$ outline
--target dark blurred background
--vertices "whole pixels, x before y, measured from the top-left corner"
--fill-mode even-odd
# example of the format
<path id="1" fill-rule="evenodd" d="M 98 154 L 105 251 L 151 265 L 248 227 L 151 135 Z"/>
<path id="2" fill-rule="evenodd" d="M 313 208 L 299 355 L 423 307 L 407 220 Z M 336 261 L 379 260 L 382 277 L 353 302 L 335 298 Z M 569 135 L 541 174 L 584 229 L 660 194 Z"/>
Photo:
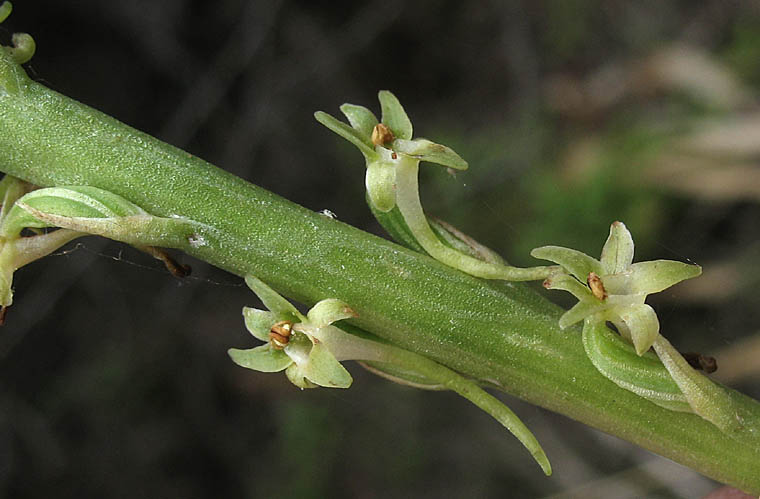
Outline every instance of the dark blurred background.
<path id="1" fill-rule="evenodd" d="M 317 124 L 311 114 L 319 109 L 334 113 L 346 101 L 377 109 L 376 91 L 392 89 L 410 113 L 416 133 L 451 146 L 470 162 L 470 170 L 454 177 L 437 168 L 423 169 L 423 202 L 430 213 L 449 221 L 520 265 L 532 265 L 528 250 L 544 244 L 566 245 L 597 255 L 613 220 L 624 220 L 637 241 L 637 259 L 666 258 L 700 263 L 705 276 L 653 297 L 665 333 L 679 348 L 717 356 L 718 378 L 751 395 L 760 397 L 759 270 L 760 246 L 760 1 L 485 1 L 353 2 L 47 1 L 15 2 L 13 15 L 0 29 L 5 44 L 13 31 L 28 31 L 39 46 L 28 72 L 38 81 L 314 210 L 331 209 L 341 221 L 381 234 L 364 203 L 364 162 L 355 149 Z M 507 396 L 503 397 L 535 432 L 553 463 L 555 475 L 546 479 L 524 449 L 493 420 L 453 394 L 416 391 L 388 383 L 350 364 L 356 382 L 350 390 L 297 390 L 282 377 L 243 370 L 227 359 L 226 348 L 255 345 L 243 326 L 240 309 L 257 301 L 238 278 L 182 256 L 194 268 L 193 277 L 179 281 L 149 257 L 124 246 L 90 237 L 20 271 L 15 276 L 15 302 L 0 333 L 0 494 L 9 497 L 317 497 L 698 497 L 718 484 L 622 441 Z"/>

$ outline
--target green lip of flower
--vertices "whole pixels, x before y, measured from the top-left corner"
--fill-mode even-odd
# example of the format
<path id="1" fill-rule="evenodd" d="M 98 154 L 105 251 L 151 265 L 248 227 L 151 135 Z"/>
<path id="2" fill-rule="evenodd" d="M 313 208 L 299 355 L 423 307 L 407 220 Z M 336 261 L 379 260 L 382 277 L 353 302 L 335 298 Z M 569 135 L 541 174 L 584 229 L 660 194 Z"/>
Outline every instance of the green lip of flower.
<path id="1" fill-rule="evenodd" d="M 614 222 L 611 226 L 609 236 L 602 250 L 601 258 L 597 260 L 579 251 L 555 246 L 547 246 L 534 249 L 530 254 L 536 258 L 552 261 L 560 265 L 567 273 L 560 273 L 550 276 L 543 284 L 548 289 L 562 289 L 573 294 L 580 301 L 560 318 L 560 327 L 565 328 L 587 318 L 611 321 L 623 336 L 633 343 L 638 355 L 643 355 L 652 345 L 659 333 L 659 322 L 653 309 L 644 303 L 647 295 L 659 292 L 684 280 L 701 275 L 701 267 L 671 260 L 661 260 L 633 263 L 634 245 L 630 232 L 622 222 Z"/>
<path id="2" fill-rule="evenodd" d="M 279 372 L 285 370 L 288 379 L 295 385 L 301 388 L 313 388 L 317 386 L 337 388 L 348 388 L 353 382 L 352 377 L 329 350 L 320 337 L 322 331 L 335 321 L 357 316 L 345 303 L 335 299 L 320 300 L 304 317 L 293 305 L 256 278 L 250 276 L 245 279 L 248 285 L 261 299 L 268 311 L 245 307 L 243 313 L 246 326 L 253 336 L 268 343 L 248 350 L 230 349 L 228 353 L 234 362 L 243 367 L 263 372 Z M 281 320 L 293 323 L 291 336 L 284 348 L 276 348 L 270 341 L 270 329 Z"/>

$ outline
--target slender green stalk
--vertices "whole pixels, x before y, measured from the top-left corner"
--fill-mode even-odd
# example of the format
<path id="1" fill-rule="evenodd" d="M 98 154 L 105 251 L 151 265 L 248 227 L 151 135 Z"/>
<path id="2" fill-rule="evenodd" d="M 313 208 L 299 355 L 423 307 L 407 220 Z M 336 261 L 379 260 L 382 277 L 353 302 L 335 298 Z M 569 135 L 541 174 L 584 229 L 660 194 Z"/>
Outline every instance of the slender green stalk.
<path id="1" fill-rule="evenodd" d="M 241 276 L 253 274 L 286 296 L 310 305 L 326 298 L 337 298 L 349 304 L 360 316 L 351 322 L 382 338 L 519 397 L 628 440 L 721 481 L 760 495 L 760 449 L 726 438 L 717 427 L 698 416 L 664 409 L 622 388 L 600 374 L 585 355 L 579 327 L 560 330 L 558 320 L 563 311 L 521 285 L 487 282 L 443 265 L 437 261 L 308 210 L 231 175 L 198 158 L 133 129 L 112 118 L 30 81 L 15 61 L 4 52 L 0 56 L 0 170 L 40 186 L 91 185 L 117 194 L 157 217 L 182 217 L 206 225 L 216 237 L 197 245 L 187 245 L 187 253 Z M 760 415 L 760 403 L 729 389 L 728 394 L 748 415 Z"/>
<path id="2" fill-rule="evenodd" d="M 406 186 L 397 190 L 396 202 L 410 229 L 417 237 L 417 241 L 431 256 L 453 267 L 458 268 L 472 275 L 488 279 L 503 279 L 511 281 L 522 281 L 539 280 L 548 277 L 553 269 L 552 267 L 543 267 L 521 268 L 487 262 L 453 249 L 441 242 L 430 226 L 420 203 L 418 180 L 419 161 L 402 157 L 397 161 L 396 170 L 396 180 L 397 184 Z"/>

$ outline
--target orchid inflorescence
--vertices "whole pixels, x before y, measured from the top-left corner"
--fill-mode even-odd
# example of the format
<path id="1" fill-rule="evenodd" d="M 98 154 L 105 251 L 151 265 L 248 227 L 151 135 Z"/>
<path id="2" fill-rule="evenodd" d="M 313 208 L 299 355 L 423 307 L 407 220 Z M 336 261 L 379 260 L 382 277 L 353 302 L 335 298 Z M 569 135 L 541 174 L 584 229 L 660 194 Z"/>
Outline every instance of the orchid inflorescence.
<path id="1" fill-rule="evenodd" d="M 543 280 L 546 288 L 568 291 L 580 301 L 560 318 L 559 325 L 563 329 L 583 321 L 583 339 L 587 354 L 601 374 L 620 386 L 671 410 L 693 412 L 712 422 L 725 431 L 734 431 L 732 402 L 723 389 L 689 366 L 685 359 L 660 333 L 660 324 L 654 309 L 644 302 L 648 295 L 659 292 L 684 280 L 700 275 L 701 267 L 674 261 L 662 260 L 633 263 L 634 243 L 628 230 L 622 222 L 613 223 L 599 260 L 573 249 L 551 246 L 533 249 L 532 256 L 559 264 L 554 267 L 518 268 L 508 265 L 486 248 L 447 225 L 428 218 L 423 211 L 419 197 L 418 165 L 422 161 L 462 170 L 469 165 L 451 149 L 424 139 L 412 139 L 412 124 L 397 98 L 387 90 L 379 92 L 382 114 L 380 121 L 365 107 L 345 103 L 340 109 L 349 121 L 350 126 L 323 112 L 314 114 L 318 121 L 356 146 L 365 157 L 367 198 L 371 209 L 382 225 L 400 242 L 415 250 L 422 250 L 443 263 L 477 277 L 510 281 Z M 614 326 L 618 335 L 607 327 L 608 322 Z"/>

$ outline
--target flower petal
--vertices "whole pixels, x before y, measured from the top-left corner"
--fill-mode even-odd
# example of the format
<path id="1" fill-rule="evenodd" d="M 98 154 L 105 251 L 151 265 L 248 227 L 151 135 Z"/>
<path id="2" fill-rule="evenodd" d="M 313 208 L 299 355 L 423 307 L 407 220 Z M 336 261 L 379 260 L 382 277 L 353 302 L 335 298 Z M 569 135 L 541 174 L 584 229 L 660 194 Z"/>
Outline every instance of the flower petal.
<path id="1" fill-rule="evenodd" d="M 402 106 L 396 96 L 387 90 L 379 91 L 378 98 L 381 104 L 382 116 L 381 121 L 390 128 L 396 138 L 405 139 L 412 139 L 413 129 L 411 122 Z"/>
<path id="2" fill-rule="evenodd" d="M 578 302 L 569 310 L 562 315 L 559 321 L 560 328 L 564 329 L 580 321 L 593 314 L 604 310 L 605 306 L 603 304 L 589 300 L 584 300 Z"/>
<path id="3" fill-rule="evenodd" d="M 397 152 L 411 156 L 422 161 L 438 164 L 460 170 L 466 170 L 468 167 L 468 163 L 449 147 L 421 138 L 413 140 L 397 139 L 392 142 L 392 149 Z"/>
<path id="4" fill-rule="evenodd" d="M 669 260 L 652 260 L 654 261 L 639 262 L 632 265 L 624 272 L 617 274 L 605 276 L 602 279 L 609 292 L 615 294 L 650 294 L 659 292 L 684 280 L 699 276 L 701 272 L 700 266 Z"/>
<path id="5" fill-rule="evenodd" d="M 243 313 L 244 321 L 247 329 L 253 336 L 262 341 L 267 342 L 269 341 L 269 332 L 273 324 L 277 322 L 275 315 L 271 312 L 248 307 L 243 307 Z"/>
<path id="6" fill-rule="evenodd" d="M 314 341 L 307 333 L 299 332 L 291 335 L 290 339 L 283 351 L 289 357 L 297 364 L 304 365 L 308 363 Z"/>
<path id="7" fill-rule="evenodd" d="M 579 300 L 595 299 L 598 303 L 598 299 L 594 298 L 589 288 L 570 275 L 562 273 L 555 273 L 544 280 L 543 285 L 546 289 L 561 290 L 569 292 Z"/>
<path id="8" fill-rule="evenodd" d="M 287 368 L 285 372 L 288 379 L 296 386 L 302 389 L 318 388 L 318 386 L 306 379 L 303 373 L 303 369 L 294 363 Z"/>
<path id="9" fill-rule="evenodd" d="M 350 142 L 358 148 L 367 159 L 375 158 L 376 156 L 370 137 L 365 135 L 359 131 L 344 123 L 338 120 L 332 116 L 322 111 L 317 111 L 314 115 L 315 119 L 332 131 Z"/>
<path id="10" fill-rule="evenodd" d="M 564 268 L 579 280 L 583 282 L 587 280 L 589 273 L 594 272 L 600 276 L 604 273 L 600 262 L 586 254 L 579 251 L 567 248 L 555 246 L 544 246 L 532 250 L 530 255 L 536 258 L 551 261 L 556 263 Z"/>
<path id="11" fill-rule="evenodd" d="M 262 281 L 252 275 L 248 275 L 245 279 L 246 284 L 258 297 L 262 302 L 274 315 L 276 320 L 291 320 L 295 322 L 301 322 L 305 317 L 287 300 L 276 292 Z"/>
<path id="12" fill-rule="evenodd" d="M 396 204 L 396 172 L 394 163 L 382 161 L 375 161 L 368 164 L 365 179 L 365 185 L 367 190 L 367 194 L 373 206 L 378 210 L 385 213 L 393 209 Z"/>
<path id="13" fill-rule="evenodd" d="M 368 139 L 364 141 L 371 147 L 374 147 L 371 141 L 371 137 L 374 127 L 378 124 L 378 120 L 376 117 L 370 110 L 363 106 L 345 103 L 340 108 L 341 112 L 345 115 L 352 127 Z"/>
<path id="14" fill-rule="evenodd" d="M 338 388 L 349 388 L 353 381 L 351 376 L 348 372 L 336 359 L 322 343 L 315 343 L 309 356 L 309 361 L 304 365 L 299 365 L 300 371 L 308 380 L 317 385 L 325 387 Z"/>
<path id="15" fill-rule="evenodd" d="M 613 274 L 622 272 L 630 266 L 633 260 L 634 250 L 634 245 L 631 234 L 622 222 L 616 221 L 611 224 L 609 236 L 603 247 L 600 260 L 605 274 Z"/>
<path id="16" fill-rule="evenodd" d="M 650 349 L 659 333 L 659 322 L 656 314 L 650 306 L 645 304 L 625 307 L 615 310 L 630 331 L 631 339 L 637 354 L 640 356 Z"/>
<path id="17" fill-rule="evenodd" d="M 323 327 L 337 321 L 345 319 L 358 317 L 358 314 L 353 310 L 344 302 L 333 298 L 329 298 L 319 302 L 312 307 L 307 314 L 307 319 L 310 324 L 318 328 Z"/>
<path id="18" fill-rule="evenodd" d="M 228 349 L 228 354 L 235 363 L 242 367 L 262 372 L 278 372 L 284 370 L 294 362 L 283 351 L 274 349 L 268 344 L 254 348 L 246 350 L 232 349 Z"/>

